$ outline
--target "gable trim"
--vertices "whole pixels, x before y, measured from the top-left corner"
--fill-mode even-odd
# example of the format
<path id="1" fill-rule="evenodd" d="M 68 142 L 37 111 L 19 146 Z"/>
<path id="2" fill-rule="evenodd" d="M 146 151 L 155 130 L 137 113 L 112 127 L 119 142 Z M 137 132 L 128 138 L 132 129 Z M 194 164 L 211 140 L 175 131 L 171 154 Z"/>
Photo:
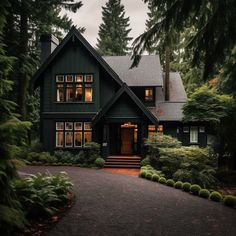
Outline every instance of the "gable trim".
<path id="1" fill-rule="evenodd" d="M 152 123 L 158 125 L 158 121 L 156 117 L 150 112 L 138 98 L 128 87 L 124 82 L 122 86 L 109 102 L 105 105 L 103 109 L 101 109 L 98 113 L 93 119 L 93 125 L 96 125 L 101 119 L 108 111 L 111 107 L 120 97 L 123 93 L 127 93 L 129 96 L 141 110 L 148 118 Z"/>
<path id="2" fill-rule="evenodd" d="M 76 26 L 72 26 L 71 30 L 69 32 L 66 36 L 47 59 L 46 59 L 34 75 L 30 81 L 30 87 L 31 89 L 35 89 L 37 87 L 37 83 L 40 78 L 45 71 L 59 53 L 69 41 L 70 39 L 74 40 L 73 36 L 77 36 L 76 37 L 89 52 L 97 61 L 109 74 L 120 86 L 124 83 L 122 81 L 119 77 L 115 72 L 106 62 L 96 51 L 81 34 L 75 27 Z"/>

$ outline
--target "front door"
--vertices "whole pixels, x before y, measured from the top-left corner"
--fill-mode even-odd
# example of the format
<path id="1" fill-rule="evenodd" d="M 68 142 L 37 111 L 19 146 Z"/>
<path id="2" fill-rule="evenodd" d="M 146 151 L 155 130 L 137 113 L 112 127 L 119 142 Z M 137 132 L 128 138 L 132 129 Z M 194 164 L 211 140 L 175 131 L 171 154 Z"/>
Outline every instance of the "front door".
<path id="1" fill-rule="evenodd" d="M 121 154 L 124 155 L 132 155 L 133 153 L 133 145 L 134 129 L 132 128 L 121 128 Z"/>

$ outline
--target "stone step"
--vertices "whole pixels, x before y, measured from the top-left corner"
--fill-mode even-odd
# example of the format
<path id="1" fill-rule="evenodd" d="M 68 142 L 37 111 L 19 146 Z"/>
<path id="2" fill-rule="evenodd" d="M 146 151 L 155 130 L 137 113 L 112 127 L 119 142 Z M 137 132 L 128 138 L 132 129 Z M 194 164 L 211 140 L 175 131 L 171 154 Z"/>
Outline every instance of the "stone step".
<path id="1" fill-rule="evenodd" d="M 107 168 L 129 168 L 140 169 L 140 165 L 108 165 L 106 163 L 104 167 Z"/>

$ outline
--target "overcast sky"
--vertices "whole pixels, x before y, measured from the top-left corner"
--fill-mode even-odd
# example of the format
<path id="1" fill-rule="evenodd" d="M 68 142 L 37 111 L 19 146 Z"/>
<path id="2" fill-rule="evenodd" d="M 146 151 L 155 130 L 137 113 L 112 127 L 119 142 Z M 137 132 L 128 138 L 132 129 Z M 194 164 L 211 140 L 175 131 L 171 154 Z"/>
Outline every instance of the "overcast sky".
<path id="1" fill-rule="evenodd" d="M 68 15 L 73 19 L 74 25 L 78 26 L 82 26 L 86 28 L 84 36 L 89 42 L 93 46 L 95 46 L 97 42 L 98 32 L 99 26 L 102 21 L 102 8 L 108 0 L 83 0 L 83 5 L 76 14 L 68 13 Z M 125 7 L 126 17 L 130 16 L 130 26 L 132 29 L 129 36 L 133 37 L 133 40 L 142 33 L 144 32 L 145 28 L 145 22 L 147 18 L 147 7 L 142 0 L 120 0 Z"/>

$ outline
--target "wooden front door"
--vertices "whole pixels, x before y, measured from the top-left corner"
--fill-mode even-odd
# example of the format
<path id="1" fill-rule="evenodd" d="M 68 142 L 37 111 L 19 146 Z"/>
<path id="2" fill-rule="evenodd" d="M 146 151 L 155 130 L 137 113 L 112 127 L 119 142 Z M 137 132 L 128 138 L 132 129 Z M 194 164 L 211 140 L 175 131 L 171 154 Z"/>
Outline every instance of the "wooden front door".
<path id="1" fill-rule="evenodd" d="M 121 154 L 124 155 L 132 155 L 133 153 L 133 138 L 134 134 L 133 136 L 134 129 L 130 128 L 122 128 L 121 131 Z"/>

